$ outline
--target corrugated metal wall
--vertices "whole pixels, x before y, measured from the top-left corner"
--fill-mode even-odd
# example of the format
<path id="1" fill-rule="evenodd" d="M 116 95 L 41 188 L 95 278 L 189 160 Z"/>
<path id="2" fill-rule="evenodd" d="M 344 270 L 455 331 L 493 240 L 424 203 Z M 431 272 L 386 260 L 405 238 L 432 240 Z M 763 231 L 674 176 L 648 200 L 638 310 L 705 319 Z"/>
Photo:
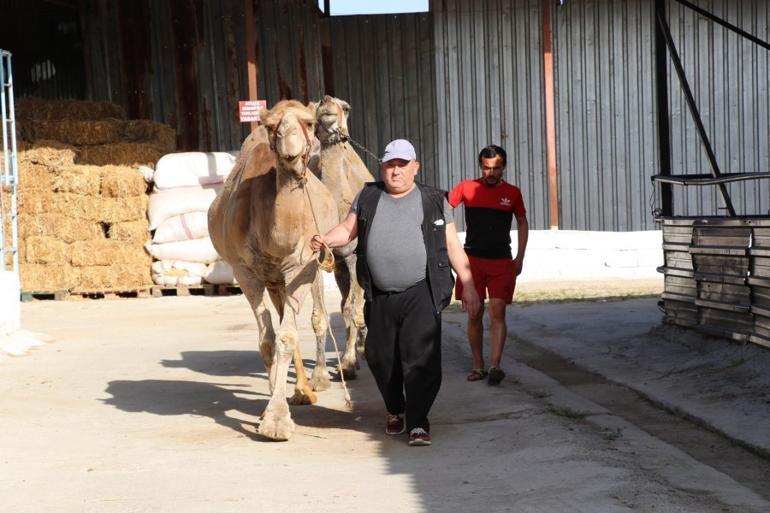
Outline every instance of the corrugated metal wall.
<path id="1" fill-rule="evenodd" d="M 416 144 L 423 164 L 423 181 L 446 188 L 477 174 L 476 153 L 489 142 L 503 145 L 509 152 L 509 179 L 522 188 L 533 228 L 549 228 L 545 151 L 541 0 L 433 0 L 430 14 L 322 18 L 314 0 L 256 1 L 259 95 L 271 105 L 283 98 L 314 100 L 329 92 L 352 103 L 351 134 L 378 154 L 389 139 L 406 136 Z M 653 4 L 648 0 L 569 0 L 552 9 L 556 90 L 557 139 L 561 229 L 620 230 L 655 229 L 650 211 L 657 198 L 648 177 L 657 173 L 653 60 Z M 118 101 L 132 114 L 170 123 L 179 130 L 180 149 L 231 149 L 239 146 L 246 129 L 237 122 L 237 101 L 246 96 L 243 0 L 204 1 L 198 0 L 86 0 L 84 13 L 90 97 Z M 670 1 L 670 24 L 723 171 L 770 171 L 770 56 L 764 51 Z M 674 173 L 708 171 L 705 158 L 671 68 L 671 101 Z M 770 34 L 770 2 L 763 0 L 698 0 L 699 4 L 762 38 Z M 770 205 L 770 184 L 763 182 L 731 185 L 739 213 L 765 213 Z M 675 189 L 676 214 L 716 214 L 714 189 Z M 373 158 L 366 162 L 376 172 Z"/>
<path id="2" fill-rule="evenodd" d="M 90 99 L 114 101 L 126 107 L 129 116 L 152 119 L 170 124 L 176 128 L 179 149 L 228 150 L 239 147 L 243 137 L 243 130 L 237 119 L 237 103 L 242 91 L 246 90 L 243 2 L 239 0 L 208 2 L 189 0 L 152 1 L 88 0 L 83 16 L 86 38 L 85 47 Z"/>
<path id="3" fill-rule="evenodd" d="M 649 179 L 657 165 L 657 142 L 653 60 L 654 42 L 651 22 L 653 2 L 646 0 L 600 0 L 596 1 L 569 1 L 553 10 L 554 63 L 556 86 L 557 132 L 557 158 L 560 204 L 560 227 L 564 229 L 622 231 L 655 228 L 651 214 L 650 199 L 653 189 Z"/>
<path id="4" fill-rule="evenodd" d="M 403 137 L 414 143 L 423 167 L 423 181 L 435 184 L 435 93 L 433 67 L 433 42 L 431 17 L 427 14 L 382 15 L 322 18 L 311 2 L 298 0 L 286 2 L 259 2 L 257 13 L 259 96 L 267 99 L 269 107 L 283 98 L 294 98 L 304 102 L 319 100 L 325 94 L 331 94 L 349 102 L 351 106 L 350 129 L 353 138 L 378 155 L 390 140 Z M 376 160 L 359 151 L 373 174 L 377 177 L 378 169 Z"/>
<path id="5" fill-rule="evenodd" d="M 769 172 L 770 166 L 770 52 L 708 20 L 675 2 L 669 2 L 669 24 L 706 129 L 709 135 L 722 172 Z M 674 69 L 669 69 L 673 173 L 709 173 L 710 166 L 689 112 Z M 695 3 L 747 31 L 765 40 L 770 39 L 770 3 L 766 0 L 700 0 Z M 674 187 L 674 206 L 676 215 L 726 215 L 715 187 L 695 188 Z M 730 184 L 729 189 L 737 213 L 747 215 L 769 214 L 770 205 L 770 180 Z"/>
<path id="6" fill-rule="evenodd" d="M 530 226 L 537 229 L 549 228 L 548 215 L 543 85 L 541 1 L 480 0 L 472 2 L 457 0 L 437 0 L 432 3 L 435 35 L 438 162 L 439 185 L 449 189 L 461 180 L 478 176 L 477 155 L 481 148 L 492 143 L 501 145 L 508 153 L 507 180 L 521 187 L 528 210 Z"/>

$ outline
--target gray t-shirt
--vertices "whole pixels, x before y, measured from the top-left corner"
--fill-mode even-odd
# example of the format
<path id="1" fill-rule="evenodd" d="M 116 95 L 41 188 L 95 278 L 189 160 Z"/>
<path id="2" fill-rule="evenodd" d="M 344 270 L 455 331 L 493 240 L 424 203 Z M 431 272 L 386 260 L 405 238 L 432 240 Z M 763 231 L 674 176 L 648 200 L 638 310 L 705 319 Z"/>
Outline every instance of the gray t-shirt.
<path id="1" fill-rule="evenodd" d="M 366 254 L 367 263 L 372 276 L 374 286 L 383 291 L 396 292 L 403 291 L 424 279 L 426 275 L 427 256 L 422 232 L 423 214 L 422 195 L 416 186 L 410 193 L 400 198 L 394 198 L 385 192 L 381 196 L 369 232 Z M 444 203 L 444 219 L 446 224 L 454 222 L 452 209 L 445 198 Z M 351 212 L 357 212 L 359 194 L 355 198 L 351 207 Z"/>

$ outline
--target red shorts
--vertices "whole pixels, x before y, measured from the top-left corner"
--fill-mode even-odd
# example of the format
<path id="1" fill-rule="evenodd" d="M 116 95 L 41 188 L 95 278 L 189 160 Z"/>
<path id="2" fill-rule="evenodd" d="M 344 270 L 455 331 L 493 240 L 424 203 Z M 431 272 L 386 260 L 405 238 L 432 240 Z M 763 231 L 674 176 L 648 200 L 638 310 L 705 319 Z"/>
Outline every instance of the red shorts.
<path id="1" fill-rule="evenodd" d="M 507 305 L 512 303 L 516 282 L 516 276 L 512 259 L 492 259 L 469 256 L 470 267 L 475 286 L 479 296 L 482 301 L 487 298 L 487 290 L 489 298 L 502 299 Z M 457 279 L 455 290 L 455 298 L 461 299 L 463 288 L 462 283 Z"/>

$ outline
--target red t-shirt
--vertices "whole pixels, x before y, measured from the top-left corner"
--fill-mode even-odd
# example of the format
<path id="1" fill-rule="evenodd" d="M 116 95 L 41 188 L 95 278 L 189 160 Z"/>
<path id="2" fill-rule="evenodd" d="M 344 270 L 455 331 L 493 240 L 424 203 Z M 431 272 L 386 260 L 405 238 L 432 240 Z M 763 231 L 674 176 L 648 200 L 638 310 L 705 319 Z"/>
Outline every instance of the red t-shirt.
<path id="1" fill-rule="evenodd" d="M 520 188 L 503 181 L 494 186 L 489 186 L 480 179 L 462 181 L 448 194 L 448 201 L 452 207 L 456 207 L 462 202 L 465 206 L 466 231 L 465 250 L 468 255 L 484 258 L 511 258 L 510 237 L 513 216 L 524 217 L 526 212 Z"/>

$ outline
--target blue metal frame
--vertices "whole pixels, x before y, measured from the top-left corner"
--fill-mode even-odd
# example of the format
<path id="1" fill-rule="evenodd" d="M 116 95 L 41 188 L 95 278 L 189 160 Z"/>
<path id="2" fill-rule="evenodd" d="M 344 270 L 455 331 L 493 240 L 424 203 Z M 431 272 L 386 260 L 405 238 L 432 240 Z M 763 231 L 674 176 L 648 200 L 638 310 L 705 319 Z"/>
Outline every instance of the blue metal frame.
<path id="1" fill-rule="evenodd" d="M 0 171 L 0 189 L 11 191 L 11 204 L 6 206 L 1 194 L 0 198 L 0 269 L 11 271 L 19 275 L 17 190 L 18 184 L 18 170 L 15 113 L 11 53 L 5 50 L 0 49 L 0 119 L 2 123 L 2 155 Z M 10 219 L 11 229 L 11 245 L 6 247 L 6 222 Z M 7 254 L 12 254 L 12 266 L 9 270 L 6 263 Z"/>

